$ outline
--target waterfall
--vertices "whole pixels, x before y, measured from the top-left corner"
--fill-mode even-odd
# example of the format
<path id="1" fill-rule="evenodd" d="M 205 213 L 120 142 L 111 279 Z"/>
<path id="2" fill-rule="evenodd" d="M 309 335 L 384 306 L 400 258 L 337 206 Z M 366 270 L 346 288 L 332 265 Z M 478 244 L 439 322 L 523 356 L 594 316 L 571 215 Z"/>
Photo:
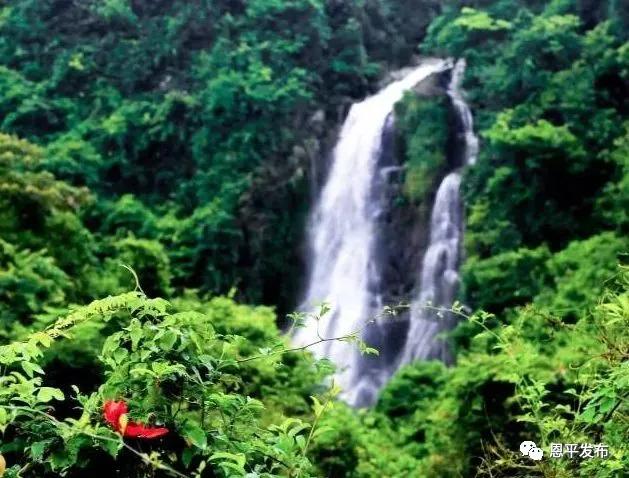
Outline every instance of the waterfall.
<path id="1" fill-rule="evenodd" d="M 465 59 L 459 59 L 454 65 L 452 69 L 451 78 L 447 93 L 455 110 L 457 118 L 460 123 L 457 130 L 462 133 L 463 153 L 460 161 L 462 165 L 474 165 L 477 159 L 479 147 L 479 142 L 474 130 L 473 117 L 470 108 L 462 96 L 461 85 L 464 75 L 466 67 L 466 63 Z"/>
<path id="2" fill-rule="evenodd" d="M 452 79 L 448 93 L 463 123 L 471 125 L 472 118 L 457 88 L 465 65 L 459 62 L 454 69 L 450 61 L 438 60 L 425 62 L 376 94 L 352 106 L 342 127 L 333 155 L 327 179 L 311 217 L 308 230 L 311 269 L 302 310 L 311 311 L 322 302 L 329 304 L 331 311 L 321 320 L 309 319 L 304 327 L 297 329 L 293 339 L 297 345 L 308 345 L 318 340 L 344 336 L 364 327 L 382 308 L 382 281 L 377 255 L 378 218 L 385 206 L 385 199 L 378 189 L 382 183 L 382 178 L 391 168 L 379 168 L 379 162 L 393 127 L 392 113 L 394 106 L 406 92 L 431 75 L 453 68 Z M 462 217 L 460 207 L 458 173 L 452 173 L 444 181 L 437 194 L 431 224 L 430 246 L 425 256 L 419 303 L 428 297 L 451 302 L 454 292 L 447 292 L 442 284 L 449 283 L 451 291 L 456 291 L 456 274 Z M 330 359 L 339 369 L 336 380 L 344 391 L 343 397 L 350 403 L 359 405 L 373 403 L 377 392 L 394 371 L 400 356 L 406 361 L 422 355 L 417 347 L 430 348 L 435 333 L 423 325 L 428 318 L 412 313 L 411 332 L 426 335 L 426 344 L 422 345 L 422 338 L 407 336 L 405 350 L 396 349 L 393 363 L 368 366 L 353 345 L 337 341 L 325 341 L 311 348 L 316 355 Z M 386 332 L 376 323 L 369 332 L 368 338 L 380 335 L 379 344 L 387 342 Z M 426 270 L 430 267 L 435 278 L 426 279 Z M 424 287 L 433 289 L 431 293 L 423 292 Z M 466 110 L 470 117 L 461 116 Z"/>
<path id="3" fill-rule="evenodd" d="M 433 208 L 430 226 L 430 243 L 425 253 L 422 266 L 419 297 L 411 304 L 411 322 L 406 344 L 401 357 L 401 364 L 406 364 L 418 359 L 438 358 L 448 362 L 448 350 L 444 343 L 435 340 L 439 333 L 453 326 L 451 314 L 443 310 L 451 306 L 455 297 L 459 279 L 458 272 L 460 244 L 462 233 L 462 207 L 460 197 L 460 186 L 461 178 L 459 172 L 452 172 L 445 177 L 438 189 Z"/>
<path id="4" fill-rule="evenodd" d="M 463 218 L 460 191 L 461 176 L 458 169 L 446 175 L 438 189 L 433 207 L 430 225 L 430 241 L 425 253 L 422 266 L 419 294 L 411 307 L 411 322 L 406 345 L 401 355 L 400 364 L 410 363 L 414 360 L 437 358 L 449 363 L 450 359 L 448 348 L 444 342 L 436 339 L 438 334 L 453 327 L 455 318 L 446 310 L 452 306 L 458 288 L 461 242 L 463 234 Z M 461 93 L 460 85 L 466 67 L 465 60 L 459 59 L 453 67 L 447 93 L 450 98 L 459 124 L 457 130 L 462 137 L 457 141 L 462 144 L 462 152 L 456 162 L 462 166 L 474 164 L 478 153 L 478 141 L 473 129 L 473 120 L 471 112 Z"/>

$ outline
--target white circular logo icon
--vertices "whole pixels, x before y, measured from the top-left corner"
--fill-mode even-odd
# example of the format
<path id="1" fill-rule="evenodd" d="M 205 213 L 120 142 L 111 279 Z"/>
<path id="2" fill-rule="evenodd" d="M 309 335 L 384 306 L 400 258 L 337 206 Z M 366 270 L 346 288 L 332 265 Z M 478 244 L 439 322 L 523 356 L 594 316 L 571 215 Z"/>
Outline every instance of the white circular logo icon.
<path id="1" fill-rule="evenodd" d="M 520 445 L 520 452 L 525 456 L 527 456 L 533 460 L 538 461 L 542 459 L 543 455 L 543 450 L 536 445 L 534 441 L 523 441 Z"/>

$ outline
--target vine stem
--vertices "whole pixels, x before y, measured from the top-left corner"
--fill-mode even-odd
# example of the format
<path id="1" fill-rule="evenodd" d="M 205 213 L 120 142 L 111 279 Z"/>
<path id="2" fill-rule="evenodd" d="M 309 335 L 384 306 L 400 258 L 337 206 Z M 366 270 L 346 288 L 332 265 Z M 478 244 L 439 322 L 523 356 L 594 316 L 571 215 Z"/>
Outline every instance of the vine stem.
<path id="1" fill-rule="evenodd" d="M 295 347 L 281 350 L 277 351 L 267 354 L 261 354 L 249 357 L 242 359 L 237 359 L 235 363 L 243 363 L 264 358 L 271 357 L 278 355 L 281 355 L 292 352 L 297 352 L 307 350 L 307 349 L 324 342 L 337 341 L 348 338 L 354 334 L 350 334 L 348 335 L 330 338 L 321 338 L 313 342 L 303 346 Z"/>
<path id="2" fill-rule="evenodd" d="M 316 316 L 317 324 L 316 334 L 318 339 L 306 345 L 280 350 L 267 354 L 262 354 L 235 360 L 236 363 L 243 363 L 264 358 L 280 355 L 292 352 L 304 351 L 319 344 L 334 341 L 341 341 L 346 340 L 352 337 L 356 337 L 370 325 L 376 322 L 377 319 L 390 314 L 391 313 L 383 313 L 377 315 L 366 322 L 360 327 L 354 331 L 348 334 L 334 337 L 325 337 L 321 336 L 318 325 L 321 318 L 320 316 Z M 408 306 L 397 306 L 400 308 L 405 308 Z M 293 330 L 292 326 L 289 332 Z"/>
<path id="3" fill-rule="evenodd" d="M 142 288 L 140 284 L 139 278 L 137 274 L 134 270 L 134 269 L 127 265 L 123 263 L 120 263 L 119 265 L 131 273 L 135 281 L 136 286 L 135 290 L 140 292 L 140 293 L 146 297 L 146 295 Z"/>

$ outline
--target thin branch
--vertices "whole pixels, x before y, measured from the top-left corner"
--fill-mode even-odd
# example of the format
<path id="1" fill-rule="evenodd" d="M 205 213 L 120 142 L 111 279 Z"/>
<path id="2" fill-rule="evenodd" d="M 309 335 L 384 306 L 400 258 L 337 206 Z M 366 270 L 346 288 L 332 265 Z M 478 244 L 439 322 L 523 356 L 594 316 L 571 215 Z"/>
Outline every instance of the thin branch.
<path id="1" fill-rule="evenodd" d="M 146 296 L 146 294 L 143 290 L 140 284 L 139 278 L 136 272 L 129 266 L 123 263 L 120 263 L 119 265 L 131 273 L 135 281 L 136 287 L 135 285 L 135 290 L 140 292 L 142 295 Z"/>
<path id="2" fill-rule="evenodd" d="M 385 312 L 377 315 L 366 322 L 359 328 L 352 332 L 344 335 L 328 338 L 320 335 L 319 327 L 320 317 L 317 321 L 316 335 L 319 336 L 317 340 L 303 346 L 295 347 L 276 351 L 266 354 L 261 354 L 241 359 L 237 359 L 235 362 L 240 364 L 255 360 L 281 355 L 292 352 L 304 351 L 314 346 L 324 343 L 335 341 L 341 341 L 346 340 L 351 337 L 359 336 L 368 326 L 375 323 L 378 319 L 391 314 Z M 464 317 L 468 317 L 466 315 L 460 312 L 450 309 L 428 306 L 424 306 L 426 308 L 451 312 L 456 313 Z M 407 308 L 410 306 L 404 305 L 400 305 L 395 308 Z"/>

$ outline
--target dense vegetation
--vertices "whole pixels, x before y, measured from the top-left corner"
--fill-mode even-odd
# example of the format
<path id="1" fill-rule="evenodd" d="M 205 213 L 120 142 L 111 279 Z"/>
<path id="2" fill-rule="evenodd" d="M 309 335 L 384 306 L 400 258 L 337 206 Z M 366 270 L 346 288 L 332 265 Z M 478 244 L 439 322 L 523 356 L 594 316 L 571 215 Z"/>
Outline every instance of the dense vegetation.
<path id="1" fill-rule="evenodd" d="M 0 6 L 0 453 L 0 475 L 15 477 L 100 476 L 337 477 L 476 476 L 614 477 L 629 469 L 629 273 L 627 267 L 629 216 L 629 12 L 625 2 L 573 0 L 389 0 L 383 1 L 289 0 L 213 1 L 109 0 L 9 0 Z M 292 350 L 277 325 L 296 302 L 303 274 L 302 233 L 312 190 L 322 174 L 312 166 L 323 154 L 348 104 L 374 90 L 385 71 L 409 63 L 414 53 L 467 58 L 466 88 L 482 144 L 479 161 L 464 177 L 468 222 L 461 302 L 477 312 L 454 306 L 462 321 L 451 337 L 457 353 L 456 366 L 419 362 L 400 371 L 371 410 L 353 411 L 334 399 L 330 363 L 314 361 L 306 351 Z M 447 108 L 444 102 L 408 96 L 397 106 L 399 146 L 406 168 L 404 201 L 419 208 L 445 166 Z M 550 443 L 604 443 L 610 447 L 610 459 L 554 459 L 532 462 L 518 453 L 519 442 L 533 439 L 548 453 Z M 128 412 L 103 421 L 103 408 L 108 400 L 127 403 Z"/>

